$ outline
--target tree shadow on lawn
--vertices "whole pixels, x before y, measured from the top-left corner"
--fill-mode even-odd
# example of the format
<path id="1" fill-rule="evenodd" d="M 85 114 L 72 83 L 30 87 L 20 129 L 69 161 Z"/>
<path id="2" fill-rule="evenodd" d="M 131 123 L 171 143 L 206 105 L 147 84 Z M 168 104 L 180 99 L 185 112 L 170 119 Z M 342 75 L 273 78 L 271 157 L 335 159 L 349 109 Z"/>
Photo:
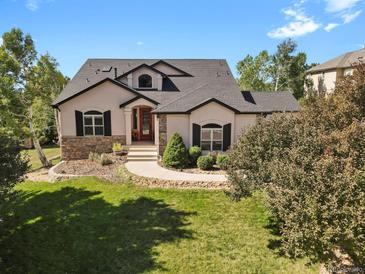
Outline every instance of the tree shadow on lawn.
<path id="1" fill-rule="evenodd" d="M 1 232 L 0 237 L 0 273 L 138 273 L 154 269 L 166 270 L 161 262 L 157 262 L 155 258 L 158 254 L 154 251 L 154 247 L 162 243 L 178 241 L 180 239 L 192 238 L 192 232 L 183 228 L 188 224 L 186 220 L 191 213 L 174 210 L 162 201 L 144 197 L 136 199 L 124 201 L 118 206 L 109 203 L 99 196 L 100 192 L 92 192 L 82 189 L 67 187 L 55 192 L 33 193 L 22 193 L 13 206 L 14 214 L 5 218 L 0 227 Z"/>

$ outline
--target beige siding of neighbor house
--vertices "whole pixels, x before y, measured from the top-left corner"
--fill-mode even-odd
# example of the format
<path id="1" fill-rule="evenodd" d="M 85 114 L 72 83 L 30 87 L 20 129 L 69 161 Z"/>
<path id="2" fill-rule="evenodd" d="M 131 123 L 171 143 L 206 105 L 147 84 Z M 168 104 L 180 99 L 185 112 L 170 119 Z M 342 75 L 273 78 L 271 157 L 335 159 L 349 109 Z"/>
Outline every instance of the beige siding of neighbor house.
<path id="1" fill-rule="evenodd" d="M 123 109 L 119 108 L 120 103 L 132 99 L 135 95 L 123 88 L 108 82 L 104 82 L 104 83 L 64 103 L 59 106 L 60 111 L 61 131 L 62 136 L 76 136 L 75 110 L 86 112 L 92 110 L 103 112 L 110 110 L 111 112 L 111 117 L 112 135 L 125 135 L 125 118 Z"/>
<path id="2" fill-rule="evenodd" d="M 167 115 L 167 140 L 169 140 L 171 136 L 175 133 L 179 133 L 182 137 L 186 147 L 190 147 L 190 138 L 189 119 L 189 115 L 185 114 L 171 114 Z"/>
<path id="3" fill-rule="evenodd" d="M 330 93 L 334 91 L 336 81 L 341 77 L 341 71 L 343 74 L 342 70 L 330 70 L 332 71 L 328 71 L 316 73 L 308 76 L 312 80 L 314 85 L 314 89 L 320 92 Z"/>

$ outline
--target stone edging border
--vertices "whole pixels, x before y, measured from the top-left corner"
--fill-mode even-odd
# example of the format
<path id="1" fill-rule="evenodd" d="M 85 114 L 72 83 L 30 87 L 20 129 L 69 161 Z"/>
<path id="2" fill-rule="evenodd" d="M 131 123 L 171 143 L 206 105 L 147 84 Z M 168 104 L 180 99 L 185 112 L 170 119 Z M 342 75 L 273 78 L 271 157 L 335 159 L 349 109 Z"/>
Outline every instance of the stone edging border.
<path id="1" fill-rule="evenodd" d="M 132 173 L 127 170 L 123 164 L 119 170 L 119 175 L 122 171 L 121 182 L 123 177 L 138 186 L 153 188 L 161 188 L 184 189 L 198 189 L 221 190 L 228 190 L 230 187 L 229 181 L 217 181 L 213 182 L 201 181 L 190 181 L 176 180 L 176 181 L 145 177 L 139 176 Z M 61 161 L 50 169 L 49 168 L 48 175 L 49 182 L 53 182 L 52 183 L 64 180 L 77 178 L 82 177 L 92 177 L 95 175 L 84 175 L 64 174 L 56 173 L 55 169 L 65 161 Z"/>
<path id="2" fill-rule="evenodd" d="M 218 190 L 226 190 L 230 189 L 230 185 L 229 181 L 216 181 L 212 182 L 206 181 L 195 181 L 173 180 L 166 180 L 155 178 L 145 177 L 136 175 L 127 170 L 127 169 L 124 165 L 121 169 L 125 176 L 136 185 L 145 187 L 154 188 L 161 188 L 184 189 L 195 189 Z"/>

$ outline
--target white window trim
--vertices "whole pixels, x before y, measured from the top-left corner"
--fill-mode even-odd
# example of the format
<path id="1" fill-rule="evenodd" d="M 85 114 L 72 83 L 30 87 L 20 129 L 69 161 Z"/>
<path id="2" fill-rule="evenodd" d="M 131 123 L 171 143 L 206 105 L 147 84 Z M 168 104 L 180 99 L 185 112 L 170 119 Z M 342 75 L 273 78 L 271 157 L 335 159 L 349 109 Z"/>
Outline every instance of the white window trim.
<path id="1" fill-rule="evenodd" d="M 84 136 L 105 136 L 104 115 L 103 117 L 103 114 L 84 114 L 83 117 L 83 130 Z M 103 134 L 101 135 L 95 135 L 95 127 L 102 127 L 103 129 Z M 86 134 L 85 131 L 85 127 L 92 127 L 93 131 L 93 134 Z M 95 125 L 95 118 L 101 118 L 102 120 L 102 125 Z M 91 118 L 92 120 L 92 124 L 90 125 L 85 125 L 85 118 Z"/>
<path id="2" fill-rule="evenodd" d="M 202 143 L 203 141 L 207 142 L 209 141 L 210 143 L 210 150 L 208 151 L 223 151 L 223 128 L 203 128 L 202 126 L 201 131 L 200 146 L 202 149 Z M 213 139 L 213 131 L 215 130 L 220 130 L 222 133 L 222 138 L 220 140 L 216 139 Z M 213 150 L 213 141 L 219 141 L 221 142 L 221 146 L 220 150 Z M 210 140 L 205 139 L 203 140 L 203 131 L 205 130 L 210 130 Z M 206 149 L 205 151 L 207 151 Z"/>

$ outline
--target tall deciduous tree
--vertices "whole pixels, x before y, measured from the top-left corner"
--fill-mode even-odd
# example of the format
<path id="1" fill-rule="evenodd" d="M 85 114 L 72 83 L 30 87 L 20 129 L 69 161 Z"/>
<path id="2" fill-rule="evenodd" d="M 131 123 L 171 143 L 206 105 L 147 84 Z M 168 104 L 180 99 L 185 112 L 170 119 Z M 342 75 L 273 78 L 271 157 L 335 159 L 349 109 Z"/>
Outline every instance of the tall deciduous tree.
<path id="1" fill-rule="evenodd" d="M 308 65 L 306 54 L 302 52 L 295 54 L 297 48 L 297 44 L 293 40 L 289 39 L 284 41 L 277 46 L 277 50 L 274 54 L 270 55 L 266 50 L 262 51 L 255 57 L 248 55 L 241 61 L 237 64 L 237 68 L 239 75 L 238 82 L 241 88 L 245 90 L 247 89 L 259 91 L 273 91 L 288 90 L 292 92 L 297 99 L 303 97 L 306 72 L 312 65 Z"/>
<path id="2" fill-rule="evenodd" d="M 255 90 L 262 91 L 271 89 L 270 84 L 270 76 L 269 72 L 270 60 L 270 54 L 266 51 L 261 51 L 258 56 L 254 57 L 248 55 L 241 61 L 237 65 L 237 69 L 240 75 L 238 82 L 242 90 Z"/>
<path id="3" fill-rule="evenodd" d="M 38 114 L 35 110 L 35 106 L 40 102 L 44 102 L 44 109 L 49 107 L 51 101 L 61 89 L 67 80 L 63 76 L 57 69 L 57 62 L 47 54 L 38 59 L 33 40 L 29 34 L 25 34 L 19 29 L 15 28 L 10 31 L 2 35 L 3 43 L 0 49 L 0 57 L 1 97 L 0 110 L 3 115 L 0 122 L 1 127 L 14 132 L 19 136 L 30 134 L 42 165 L 45 167 L 51 165 L 43 152 L 40 144 L 35 121 L 40 118 Z"/>

